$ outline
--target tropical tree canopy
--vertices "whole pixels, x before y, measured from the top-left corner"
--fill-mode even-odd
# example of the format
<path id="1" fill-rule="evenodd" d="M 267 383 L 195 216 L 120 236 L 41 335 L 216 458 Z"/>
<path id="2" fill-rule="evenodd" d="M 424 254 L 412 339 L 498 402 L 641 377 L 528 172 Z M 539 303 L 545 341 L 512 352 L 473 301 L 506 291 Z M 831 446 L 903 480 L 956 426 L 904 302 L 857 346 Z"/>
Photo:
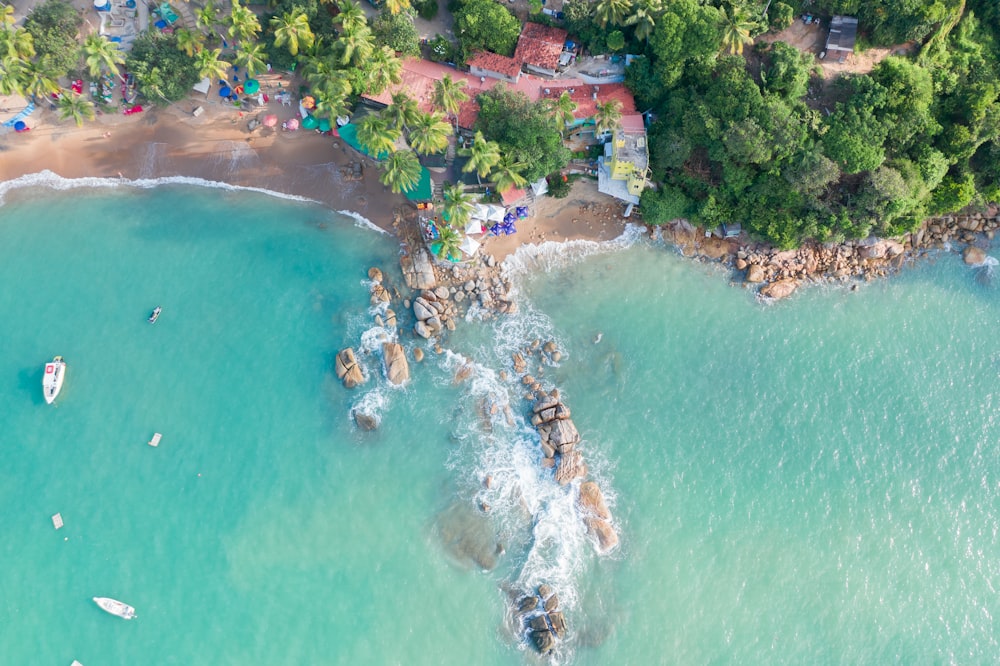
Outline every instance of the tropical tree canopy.
<path id="1" fill-rule="evenodd" d="M 198 62 L 176 47 L 176 36 L 150 31 L 139 36 L 134 43 L 131 51 L 126 59 L 126 68 L 134 74 L 140 91 L 146 98 L 154 101 L 168 103 L 182 99 L 200 79 Z"/>
<path id="2" fill-rule="evenodd" d="M 469 159 L 463 168 L 464 172 L 476 172 L 478 178 L 485 178 L 499 162 L 501 157 L 499 145 L 495 142 L 486 140 L 481 131 L 476 131 L 471 146 L 461 151 L 463 155 L 467 155 Z"/>
<path id="3" fill-rule="evenodd" d="M 379 115 L 372 114 L 365 117 L 357 124 L 357 140 L 367 153 L 376 157 L 380 155 L 393 152 L 395 148 L 395 143 L 401 135 L 400 131 L 392 126 L 388 120 Z"/>
<path id="4" fill-rule="evenodd" d="M 401 150 L 390 154 L 383 164 L 383 172 L 380 177 L 380 181 L 394 193 L 412 190 L 419 184 L 422 172 L 422 168 L 415 153 L 409 150 Z M 359 142 L 360 140 L 360 127 L 359 129 Z"/>
<path id="5" fill-rule="evenodd" d="M 46 69 L 55 74 L 57 78 L 72 69 L 77 61 L 79 50 L 77 35 L 83 22 L 81 15 L 72 4 L 63 0 L 45 0 L 45 2 L 31 9 L 24 21 L 24 28 L 32 35 L 34 51 L 38 58 L 49 60 Z"/>
<path id="6" fill-rule="evenodd" d="M 416 121 L 409 129 L 409 142 L 414 151 L 421 154 L 439 153 L 445 151 L 448 146 L 448 139 L 451 134 L 451 127 L 438 112 L 419 114 Z"/>
<path id="7" fill-rule="evenodd" d="M 58 101 L 59 116 L 63 119 L 72 119 L 78 127 L 83 125 L 85 120 L 93 120 L 95 116 L 94 106 L 92 102 L 84 98 L 79 94 L 72 91 L 64 91 Z"/>
<path id="8" fill-rule="evenodd" d="M 286 46 L 291 56 L 296 56 L 301 48 L 307 48 L 313 44 L 314 36 L 309 24 L 308 18 L 300 8 L 271 18 L 271 25 L 274 30 L 276 46 Z"/>
<path id="9" fill-rule="evenodd" d="M 98 77 L 103 70 L 115 71 L 118 65 L 125 63 L 125 56 L 115 43 L 110 42 L 107 38 L 96 33 L 91 33 L 85 40 L 83 47 L 85 62 L 92 77 Z"/>
<path id="10" fill-rule="evenodd" d="M 450 114 L 457 115 L 461 104 L 468 100 L 468 95 L 463 89 L 466 85 L 465 79 L 453 80 L 450 75 L 445 74 L 442 78 L 436 81 L 434 85 L 433 101 L 436 106 Z"/>
<path id="11" fill-rule="evenodd" d="M 467 60 L 475 51 L 485 50 L 507 56 L 512 55 L 522 28 L 520 21 L 504 6 L 492 0 L 467 0 L 455 14 L 454 32 L 459 41 L 462 59 Z"/>

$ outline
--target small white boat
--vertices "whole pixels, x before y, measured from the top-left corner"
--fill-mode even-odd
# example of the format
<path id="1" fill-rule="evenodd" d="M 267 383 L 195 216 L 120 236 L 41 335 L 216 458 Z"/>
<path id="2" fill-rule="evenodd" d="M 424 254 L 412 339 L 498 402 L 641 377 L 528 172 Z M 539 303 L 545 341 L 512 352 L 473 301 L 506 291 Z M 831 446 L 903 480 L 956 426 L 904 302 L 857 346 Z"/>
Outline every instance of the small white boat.
<path id="1" fill-rule="evenodd" d="M 127 620 L 134 619 L 136 616 L 134 608 L 122 602 L 110 598 L 94 597 L 93 600 L 100 608 L 108 613 L 112 614 Z"/>
<path id="2" fill-rule="evenodd" d="M 162 311 L 162 307 L 157 306 L 152 312 L 148 319 L 149 323 L 155 323 L 159 316 Z"/>
<path id="3" fill-rule="evenodd" d="M 66 370 L 66 364 L 63 360 L 62 356 L 56 356 L 52 362 L 46 364 L 45 367 L 42 381 L 44 398 L 48 404 L 52 404 L 62 388 Z"/>

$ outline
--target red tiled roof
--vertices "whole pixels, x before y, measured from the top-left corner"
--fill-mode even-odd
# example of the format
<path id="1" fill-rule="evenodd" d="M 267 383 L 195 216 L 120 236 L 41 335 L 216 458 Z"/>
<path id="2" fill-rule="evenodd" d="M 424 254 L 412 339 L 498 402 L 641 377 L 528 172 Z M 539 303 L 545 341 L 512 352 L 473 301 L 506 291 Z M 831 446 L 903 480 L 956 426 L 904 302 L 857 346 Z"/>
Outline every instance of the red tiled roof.
<path id="1" fill-rule="evenodd" d="M 636 112 L 634 97 L 622 83 L 617 83 L 594 85 L 577 80 L 560 80 L 550 82 L 541 87 L 538 98 L 557 99 L 565 92 L 569 93 L 571 98 L 577 105 L 574 115 L 579 121 L 595 116 L 597 103 L 604 103 L 615 99 L 621 102 L 621 112 L 623 116 Z M 593 99 L 596 91 L 598 99 Z"/>
<path id="2" fill-rule="evenodd" d="M 642 114 L 636 113 L 631 114 L 623 114 L 620 123 L 621 128 L 626 131 L 646 131 Z"/>
<path id="3" fill-rule="evenodd" d="M 568 33 L 563 29 L 532 23 L 525 23 L 515 51 L 514 59 L 522 63 L 532 65 L 551 70 L 556 70 Z"/>
<path id="4" fill-rule="evenodd" d="M 484 70 L 497 73 L 512 78 L 516 78 L 520 72 L 521 68 L 521 60 L 514 58 L 504 56 L 486 51 L 479 51 L 466 63 L 470 68 L 475 67 Z"/>

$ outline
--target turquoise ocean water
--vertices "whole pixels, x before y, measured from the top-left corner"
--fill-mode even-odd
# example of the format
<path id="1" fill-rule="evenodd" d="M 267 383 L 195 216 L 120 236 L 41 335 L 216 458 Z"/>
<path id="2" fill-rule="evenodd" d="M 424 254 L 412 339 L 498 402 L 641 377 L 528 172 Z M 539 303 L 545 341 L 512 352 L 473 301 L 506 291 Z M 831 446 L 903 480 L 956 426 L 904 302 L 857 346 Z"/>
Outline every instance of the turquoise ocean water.
<path id="1" fill-rule="evenodd" d="M 38 186 L 8 191 L 0 211 L 0 633 L 4 664 L 366 664 L 535 664 L 506 611 L 509 592 L 547 581 L 557 587 L 572 630 L 556 661 L 580 664 L 882 664 L 993 663 L 1000 654 L 996 616 L 1000 571 L 1000 417 L 1000 290 L 949 254 L 859 291 L 815 287 L 777 305 L 761 306 L 714 268 L 691 263 L 655 242 L 573 245 L 512 261 L 521 308 L 514 318 L 463 322 L 441 356 L 430 352 L 404 389 L 391 389 L 379 375 L 376 348 L 390 332 L 373 326 L 364 273 L 378 264 L 398 287 L 395 241 L 351 219 L 308 204 L 245 191 L 167 184 L 156 188 L 90 187 L 61 192 Z M 500 378 L 513 352 L 535 339 L 556 339 L 565 358 L 542 369 L 545 382 L 560 387 L 581 432 L 591 473 L 608 495 L 623 544 L 610 555 L 596 555 L 568 493 L 541 471 L 516 377 Z M 358 350 L 370 379 L 360 390 L 344 391 L 331 372 L 333 354 L 346 345 Z M 40 389 L 42 364 L 59 353 L 70 366 L 57 406 L 45 406 Z M 92 596 L 112 596 L 136 606 L 138 619 L 129 623 L 100 612 Z M 359 434 L 348 414 L 359 405 L 380 416 L 379 431 Z M 483 401 L 509 405 L 510 416 L 483 414 Z M 452 376 L 469 359 L 475 372 L 460 384 Z M 165 309 L 153 327 L 144 320 L 155 304 Z M 57 532 L 49 520 L 58 511 L 67 525 Z M 159 448 L 145 445 L 154 432 L 164 433 Z"/>

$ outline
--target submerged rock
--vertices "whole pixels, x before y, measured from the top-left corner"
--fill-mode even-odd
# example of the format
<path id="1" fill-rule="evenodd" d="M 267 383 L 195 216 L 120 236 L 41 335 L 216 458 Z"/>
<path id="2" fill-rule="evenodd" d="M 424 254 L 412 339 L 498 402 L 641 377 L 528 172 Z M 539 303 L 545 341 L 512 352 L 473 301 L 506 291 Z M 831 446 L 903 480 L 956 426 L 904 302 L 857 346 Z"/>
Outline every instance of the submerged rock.
<path id="1" fill-rule="evenodd" d="M 574 450 L 561 455 L 555 477 L 556 481 L 561 485 L 565 485 L 577 478 L 585 477 L 587 473 L 587 466 L 582 456 L 579 451 Z"/>
<path id="2" fill-rule="evenodd" d="M 553 633 L 547 629 L 542 631 L 535 631 L 531 634 L 536 647 L 541 654 L 545 655 L 551 652 L 555 646 L 555 638 Z"/>
<path id="3" fill-rule="evenodd" d="M 612 525 L 607 521 L 602 519 L 589 517 L 584 520 L 589 532 L 597 539 L 598 547 L 599 552 L 603 554 L 608 552 L 617 546 L 619 541 Z"/>
<path id="4" fill-rule="evenodd" d="M 352 416 L 358 428 L 367 431 L 372 431 L 377 429 L 378 425 L 378 420 L 373 416 L 357 410 L 352 412 Z"/>

